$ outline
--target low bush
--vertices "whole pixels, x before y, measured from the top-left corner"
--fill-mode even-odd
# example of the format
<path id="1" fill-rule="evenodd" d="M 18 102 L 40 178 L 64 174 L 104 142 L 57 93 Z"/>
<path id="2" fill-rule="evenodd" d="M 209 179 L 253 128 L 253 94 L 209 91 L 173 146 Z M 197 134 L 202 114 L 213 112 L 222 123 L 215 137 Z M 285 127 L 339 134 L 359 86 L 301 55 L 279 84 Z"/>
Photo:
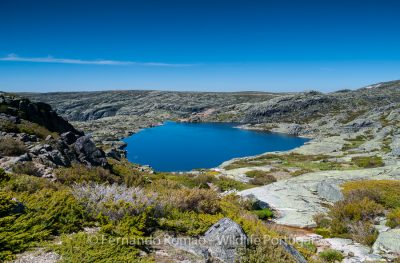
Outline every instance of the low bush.
<path id="1" fill-rule="evenodd" d="M 246 175 L 251 178 L 253 178 L 248 182 L 254 185 L 264 185 L 276 182 L 276 178 L 274 176 L 267 172 L 259 170 L 255 170 L 247 172 L 246 171 Z"/>
<path id="2" fill-rule="evenodd" d="M 1 167 L 0 169 L 0 186 L 1 184 L 1 183 L 9 181 L 11 176 L 5 172 Z"/>
<path id="3" fill-rule="evenodd" d="M 7 156 L 18 156 L 23 154 L 27 152 L 27 149 L 23 143 L 19 141 L 12 138 L 0 138 L 0 155 Z"/>
<path id="4" fill-rule="evenodd" d="M 0 119 L 0 131 L 2 131 L 10 133 L 17 133 L 19 131 L 17 126 L 14 122 L 4 119 Z"/>
<path id="5" fill-rule="evenodd" d="M 112 220 L 120 220 L 126 216 L 133 216 L 138 215 L 146 211 L 150 208 L 155 208 L 157 205 L 156 195 L 152 193 L 146 193 L 142 188 L 130 188 L 123 185 L 119 185 L 115 184 L 111 185 L 93 183 L 91 184 L 77 184 L 72 187 L 74 196 L 79 200 L 89 213 L 96 217 L 101 214 Z"/>
<path id="6" fill-rule="evenodd" d="M 62 189 L 62 186 L 45 178 L 37 177 L 26 175 L 10 175 L 9 179 L 7 183 L 3 188 L 4 191 L 21 193 L 24 192 L 31 194 L 35 193 L 41 190 L 46 189 L 54 190 L 54 191 Z"/>
<path id="7" fill-rule="evenodd" d="M 341 262 L 344 258 L 343 254 L 339 251 L 332 249 L 328 249 L 324 251 L 320 253 L 319 252 L 319 257 L 325 262 L 337 262 L 335 261 Z"/>
<path id="8" fill-rule="evenodd" d="M 254 187 L 254 186 L 232 179 L 228 178 L 224 176 L 219 176 L 218 179 L 213 182 L 213 184 L 217 186 L 221 191 L 236 190 L 240 191 Z"/>
<path id="9" fill-rule="evenodd" d="M 396 227 L 400 226 L 400 207 L 399 207 L 389 212 L 389 214 L 387 216 L 387 223 L 386 225 L 392 228 L 396 228 Z"/>
<path id="10" fill-rule="evenodd" d="M 358 167 L 367 168 L 381 167 L 384 166 L 384 163 L 381 157 L 377 156 L 362 156 L 358 157 L 353 157 L 351 160 L 351 162 L 357 165 Z"/>
<path id="11" fill-rule="evenodd" d="M 51 248 L 56 252 L 61 255 L 63 262 L 136 262 L 140 263 L 153 262 L 153 260 L 147 258 L 139 255 L 140 251 L 137 246 L 131 244 L 132 240 L 127 238 L 126 239 L 120 238 L 119 239 L 99 234 L 92 234 L 79 233 L 71 235 L 64 235 L 61 237 L 61 241 L 59 245 L 52 245 Z"/>
<path id="12" fill-rule="evenodd" d="M 258 218 L 263 220 L 272 218 L 274 216 L 273 212 L 269 209 L 267 208 L 263 208 L 265 209 L 256 210 L 252 211 L 258 216 Z"/>
<path id="13" fill-rule="evenodd" d="M 348 198 L 354 199 L 355 198 L 366 197 L 382 205 L 387 208 L 393 208 L 400 207 L 400 181 L 396 180 L 365 180 L 363 181 L 355 181 L 347 182 L 342 185 L 344 195 Z"/>
<path id="14" fill-rule="evenodd" d="M 164 196 L 162 202 L 165 202 L 166 206 L 177 208 L 181 211 L 193 211 L 198 213 L 217 214 L 220 210 L 218 193 L 216 191 L 209 189 L 183 189 L 179 189 L 168 193 L 168 196 Z"/>
<path id="15" fill-rule="evenodd" d="M 78 165 L 73 165 L 72 167 L 64 168 L 60 168 L 55 171 L 55 175 L 58 182 L 68 185 L 71 185 L 77 183 L 91 182 L 104 183 L 104 182 L 113 183 L 120 182 L 121 178 L 117 176 L 110 173 L 110 171 L 100 167 L 92 167 L 90 168 L 80 164 Z"/>
<path id="16" fill-rule="evenodd" d="M 113 159 L 110 159 L 109 162 L 111 165 L 112 173 L 120 177 L 121 182 L 125 184 L 126 186 L 131 187 L 142 186 L 146 183 L 148 182 L 148 178 L 144 173 L 139 171 L 135 165 L 131 163 L 126 160 L 117 161 Z"/>
<path id="17" fill-rule="evenodd" d="M 35 165 L 34 163 L 29 161 L 30 162 L 17 163 L 12 166 L 12 171 L 16 174 L 22 174 L 34 176 L 39 176 L 41 175 L 39 170 Z"/>
<path id="18" fill-rule="evenodd" d="M 167 231 L 171 231 L 175 233 L 185 234 L 191 236 L 198 236 L 203 234 L 214 224 L 224 216 L 220 213 L 212 215 L 203 213 L 199 213 L 192 211 L 183 211 L 183 212 L 176 208 L 173 208 L 168 211 L 168 214 L 164 217 L 159 219 L 158 222 L 160 228 Z"/>
<path id="19" fill-rule="evenodd" d="M 38 242 L 51 238 L 52 235 L 56 235 L 64 233 L 69 233 L 80 230 L 87 222 L 86 214 L 83 208 L 77 202 L 70 192 L 66 190 L 56 191 L 45 189 L 32 194 L 24 193 L 0 193 L 0 260 L 11 260 L 14 254 L 22 252 L 28 248 L 37 245 Z"/>

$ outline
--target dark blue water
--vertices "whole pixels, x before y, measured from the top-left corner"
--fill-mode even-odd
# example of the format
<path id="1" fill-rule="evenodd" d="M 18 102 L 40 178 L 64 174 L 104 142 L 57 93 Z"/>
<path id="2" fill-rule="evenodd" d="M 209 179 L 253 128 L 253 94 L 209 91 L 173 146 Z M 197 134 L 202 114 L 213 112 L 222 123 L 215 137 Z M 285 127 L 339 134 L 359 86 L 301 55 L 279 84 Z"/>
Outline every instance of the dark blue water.
<path id="1" fill-rule="evenodd" d="M 210 168 L 215 167 L 227 160 L 237 157 L 241 157 L 254 155 L 272 151 L 288 150 L 303 145 L 308 139 L 284 135 L 283 134 L 251 131 L 234 128 L 235 124 L 205 123 L 183 123 L 167 122 L 161 126 L 145 129 L 123 140 L 128 144 L 126 149 L 128 153 L 128 158 L 131 162 L 145 165 L 149 165 L 156 170 L 161 171 L 187 171 L 198 168 Z"/>

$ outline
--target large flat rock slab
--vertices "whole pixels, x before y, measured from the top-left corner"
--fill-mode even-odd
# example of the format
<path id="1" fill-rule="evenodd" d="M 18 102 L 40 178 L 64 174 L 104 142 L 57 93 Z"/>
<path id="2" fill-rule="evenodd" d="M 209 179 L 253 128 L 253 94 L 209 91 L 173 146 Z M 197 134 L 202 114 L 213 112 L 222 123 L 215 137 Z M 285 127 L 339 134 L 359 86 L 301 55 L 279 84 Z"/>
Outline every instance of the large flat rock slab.
<path id="1" fill-rule="evenodd" d="M 398 163 L 395 165 L 370 169 L 339 171 L 323 171 L 310 173 L 277 182 L 265 186 L 249 189 L 237 193 L 242 196 L 253 196 L 257 199 L 265 203 L 279 213 L 275 223 L 296 227 L 306 228 L 307 227 L 315 227 L 315 223 L 313 219 L 313 215 L 323 212 L 327 212 L 326 204 L 330 204 L 340 198 L 338 191 L 339 185 L 347 181 L 372 179 L 374 180 L 387 179 L 400 180 L 400 167 Z"/>

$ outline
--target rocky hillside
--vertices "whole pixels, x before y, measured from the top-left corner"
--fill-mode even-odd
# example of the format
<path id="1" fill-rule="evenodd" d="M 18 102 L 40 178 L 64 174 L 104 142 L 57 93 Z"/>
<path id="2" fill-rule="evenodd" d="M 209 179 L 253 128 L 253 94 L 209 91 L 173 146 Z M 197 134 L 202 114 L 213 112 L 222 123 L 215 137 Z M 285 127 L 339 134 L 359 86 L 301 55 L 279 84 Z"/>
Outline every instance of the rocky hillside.
<path id="1" fill-rule="evenodd" d="M 353 91 L 345 90 L 326 94 L 317 92 L 293 93 L 273 93 L 251 92 L 234 93 L 139 91 L 115 91 L 72 93 L 46 93 L 24 94 L 35 101 L 43 101 L 53 106 L 60 115 L 73 122 L 75 126 L 92 133 L 96 141 L 114 140 L 128 135 L 144 127 L 148 127 L 167 119 L 191 121 L 222 121 L 239 122 L 250 126 L 246 128 L 265 129 L 299 135 L 314 136 L 321 133 L 325 134 L 333 128 L 342 127 L 359 117 L 363 116 L 367 117 L 375 112 L 389 107 L 396 108 L 400 102 L 400 81 L 393 81 L 373 85 Z"/>
<path id="2" fill-rule="evenodd" d="M 87 166 L 107 166 L 106 155 L 102 150 L 97 148 L 89 136 L 85 136 L 83 132 L 77 130 L 69 123 L 53 111 L 50 105 L 43 103 L 34 103 L 28 100 L 14 95 L 0 94 L 0 167 L 9 170 L 21 168 L 24 164 L 29 163 L 30 167 L 37 175 L 46 176 L 52 176 L 52 169 L 60 167 L 69 167 L 73 164 L 83 164 Z"/>

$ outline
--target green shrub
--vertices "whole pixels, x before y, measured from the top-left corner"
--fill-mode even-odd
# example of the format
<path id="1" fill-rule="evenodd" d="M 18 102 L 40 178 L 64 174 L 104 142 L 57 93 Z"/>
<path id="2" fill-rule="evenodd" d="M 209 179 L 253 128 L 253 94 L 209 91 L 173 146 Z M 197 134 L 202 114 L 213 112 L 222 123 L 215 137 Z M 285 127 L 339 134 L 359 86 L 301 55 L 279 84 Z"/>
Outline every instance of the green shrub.
<path id="1" fill-rule="evenodd" d="M 215 184 L 221 191 L 236 190 L 241 191 L 249 188 L 254 187 L 254 186 L 232 179 L 228 178 L 224 176 L 220 176 L 212 183 Z"/>
<path id="2" fill-rule="evenodd" d="M 34 176 L 39 176 L 41 175 L 38 168 L 35 166 L 33 162 L 25 162 L 21 163 L 17 163 L 12 166 L 12 171 L 16 174 L 22 174 Z"/>
<path id="3" fill-rule="evenodd" d="M 196 236 L 204 234 L 210 227 L 223 217 L 222 213 L 213 215 L 201 213 L 197 213 L 193 211 L 181 211 L 175 208 L 168 211 L 168 215 L 165 217 L 159 219 L 158 221 L 160 228 L 167 231 L 171 231 L 176 233 L 185 234 L 192 236 Z"/>
<path id="4" fill-rule="evenodd" d="M 105 235 L 97 234 L 94 235 L 81 233 L 70 235 L 65 235 L 61 237 L 61 245 L 51 245 L 52 249 L 62 256 L 62 262 L 98 262 L 102 263 L 123 262 L 152 262 L 151 260 L 139 255 L 140 251 L 137 246 L 131 244 L 132 239 L 116 238 Z"/>
<path id="5" fill-rule="evenodd" d="M 267 208 L 265 208 L 260 210 L 256 210 L 252 211 L 258 216 L 258 218 L 263 220 L 272 218 L 274 216 L 273 212 L 269 209 Z"/>
<path id="6" fill-rule="evenodd" d="M 344 257 L 341 252 L 338 251 L 333 249 L 328 249 L 324 251 L 320 253 L 319 252 L 319 257 L 325 262 L 333 262 L 337 261 L 341 262 L 344 258 Z"/>
<path id="7" fill-rule="evenodd" d="M 387 223 L 386 225 L 392 228 L 394 228 L 400 226 L 400 207 L 398 207 L 390 212 L 387 216 Z"/>
<path id="8" fill-rule="evenodd" d="M 0 138 L 0 155 L 7 156 L 18 156 L 23 154 L 27 152 L 27 150 L 24 144 L 21 142 L 12 138 Z"/>
<path id="9" fill-rule="evenodd" d="M 10 180 L 10 175 L 5 172 L 1 167 L 0 169 L 0 184 L 4 182 L 6 182 Z"/>
<path id="10" fill-rule="evenodd" d="M 358 157 L 354 157 L 350 160 L 359 167 L 365 168 L 369 168 L 380 167 L 384 166 L 384 163 L 381 157 L 377 156 L 362 156 Z"/>
<path id="11" fill-rule="evenodd" d="M 73 165 L 72 167 L 64 168 L 60 168 L 55 171 L 56 178 L 58 182 L 68 185 L 71 185 L 75 183 L 92 182 L 104 183 L 105 182 L 111 183 L 120 182 L 121 178 L 117 176 L 110 173 L 110 171 L 100 167 L 92 167 L 90 168 L 80 164 L 78 165 Z"/>
<path id="12" fill-rule="evenodd" d="M 325 228 L 317 228 L 313 231 L 317 234 L 320 235 L 325 238 L 328 238 L 332 236 L 332 234 L 330 230 L 331 229 Z"/>
<path id="13" fill-rule="evenodd" d="M 13 254 L 22 252 L 28 248 L 37 245 L 38 242 L 51 238 L 51 236 L 63 233 L 69 233 L 80 230 L 87 221 L 84 210 L 76 201 L 69 191 L 54 191 L 45 189 L 33 194 L 0 193 L 1 212 L 0 221 L 0 260 L 9 260 L 13 258 Z M 17 201 L 11 197 L 16 196 Z"/>
<path id="14" fill-rule="evenodd" d="M 7 184 L 4 185 L 3 190 L 9 192 L 15 192 L 19 193 L 24 192 L 32 194 L 44 189 L 48 189 L 56 191 L 62 189 L 61 185 L 60 185 L 45 178 L 37 177 L 26 175 L 11 175 L 8 180 Z"/>

